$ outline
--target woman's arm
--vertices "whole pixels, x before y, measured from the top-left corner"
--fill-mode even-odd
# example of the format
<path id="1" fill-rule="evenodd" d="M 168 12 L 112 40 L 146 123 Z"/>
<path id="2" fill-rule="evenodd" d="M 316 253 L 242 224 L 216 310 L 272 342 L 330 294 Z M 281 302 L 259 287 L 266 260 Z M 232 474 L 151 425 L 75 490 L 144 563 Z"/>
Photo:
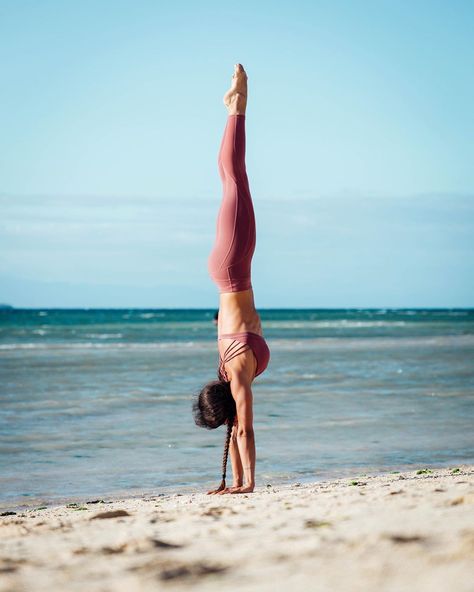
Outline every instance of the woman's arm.
<path id="1" fill-rule="evenodd" d="M 219 491 L 213 492 L 219 494 L 238 493 L 242 492 L 240 490 L 243 486 L 243 480 L 244 474 L 238 446 L 237 437 L 238 428 L 237 417 L 236 419 L 233 428 L 230 442 L 229 453 L 231 459 L 233 478 L 233 484 L 231 487 L 227 487 Z"/>
<path id="2" fill-rule="evenodd" d="M 256 454 L 255 439 L 253 427 L 253 397 L 251 388 L 251 384 L 245 373 L 240 373 L 232 372 L 231 389 L 236 403 L 237 417 L 237 434 L 236 441 L 239 454 L 243 469 L 244 481 L 242 486 L 230 493 L 242 493 L 253 492 L 255 485 L 255 472 Z"/>
<path id="3" fill-rule="evenodd" d="M 243 484 L 243 468 L 239 452 L 237 441 L 237 432 L 238 426 L 237 421 L 234 424 L 232 433 L 231 438 L 229 452 L 231 460 L 233 479 L 233 488 L 241 487 Z"/>

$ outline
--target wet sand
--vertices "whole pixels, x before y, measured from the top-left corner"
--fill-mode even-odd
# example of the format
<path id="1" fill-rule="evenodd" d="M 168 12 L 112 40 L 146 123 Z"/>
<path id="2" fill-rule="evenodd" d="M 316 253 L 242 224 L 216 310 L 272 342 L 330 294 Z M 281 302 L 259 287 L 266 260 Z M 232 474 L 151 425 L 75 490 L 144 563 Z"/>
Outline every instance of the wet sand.
<path id="1" fill-rule="evenodd" d="M 474 466 L 458 465 L 456 469 L 434 469 L 429 472 L 389 473 L 305 484 L 260 487 L 250 495 L 207 496 L 203 493 L 180 495 L 146 495 L 134 499 L 98 500 L 90 499 L 65 505 L 30 509 L 0 517 L 0 592 L 98 591 L 143 592 L 155 590 L 292 590 L 370 592 L 390 591 L 469 592 L 474 590 L 473 566 L 474 554 Z"/>

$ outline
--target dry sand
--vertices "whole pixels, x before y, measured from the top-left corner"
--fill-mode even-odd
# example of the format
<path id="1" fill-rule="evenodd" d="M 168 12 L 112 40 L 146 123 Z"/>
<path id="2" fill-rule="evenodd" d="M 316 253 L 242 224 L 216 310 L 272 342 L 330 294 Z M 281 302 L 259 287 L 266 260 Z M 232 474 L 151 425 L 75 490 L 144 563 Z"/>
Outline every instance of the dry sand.
<path id="1" fill-rule="evenodd" d="M 159 590 L 292 590 L 366 592 L 394 591 L 461 592 L 474 591 L 474 466 L 460 466 L 460 470 L 438 469 L 428 473 L 409 472 L 362 476 L 356 480 L 343 479 L 300 485 L 264 487 L 249 495 L 208 496 L 201 494 L 155 496 L 71 505 L 26 510 L 0 518 L 0 592 L 40 591 L 127 592 Z"/>

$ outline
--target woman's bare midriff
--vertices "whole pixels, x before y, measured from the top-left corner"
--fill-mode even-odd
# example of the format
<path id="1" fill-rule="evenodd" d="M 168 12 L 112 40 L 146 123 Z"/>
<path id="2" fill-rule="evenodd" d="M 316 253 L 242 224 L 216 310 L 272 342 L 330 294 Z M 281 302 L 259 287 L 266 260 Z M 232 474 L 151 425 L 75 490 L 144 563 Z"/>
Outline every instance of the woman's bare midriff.
<path id="1" fill-rule="evenodd" d="M 248 331 L 262 335 L 262 329 L 259 315 L 255 309 L 253 289 L 245 290 L 245 291 L 220 293 L 220 300 L 218 320 L 218 335 L 222 334 L 244 332 Z"/>

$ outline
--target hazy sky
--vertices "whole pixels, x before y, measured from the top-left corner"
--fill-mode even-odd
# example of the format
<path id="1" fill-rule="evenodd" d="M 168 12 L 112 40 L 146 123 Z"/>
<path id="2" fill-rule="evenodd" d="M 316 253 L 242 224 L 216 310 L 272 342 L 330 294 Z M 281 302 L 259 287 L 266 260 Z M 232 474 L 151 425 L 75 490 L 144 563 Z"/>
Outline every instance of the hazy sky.
<path id="1" fill-rule="evenodd" d="M 258 227 L 253 279 L 258 306 L 474 306 L 474 89 L 474 2 L 310 1 L 223 3 L 219 2 L 99 1 L 0 1 L 0 301 L 19 306 L 215 306 L 216 290 L 207 275 L 206 259 L 212 245 L 221 190 L 216 161 L 226 113 L 221 101 L 236 61 L 244 63 L 249 75 L 249 105 L 247 119 L 247 162 Z"/>

